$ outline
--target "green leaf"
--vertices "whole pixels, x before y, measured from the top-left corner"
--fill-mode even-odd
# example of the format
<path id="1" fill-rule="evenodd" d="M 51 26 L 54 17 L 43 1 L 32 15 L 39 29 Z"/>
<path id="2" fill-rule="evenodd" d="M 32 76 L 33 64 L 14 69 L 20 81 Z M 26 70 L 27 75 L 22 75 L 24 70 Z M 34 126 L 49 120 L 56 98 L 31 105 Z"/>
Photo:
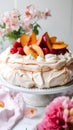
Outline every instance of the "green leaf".
<path id="1" fill-rule="evenodd" d="M 0 26 L 1 28 L 5 28 L 6 26 L 6 24 L 4 22 L 1 26 L 1 23 Z"/>
<path id="2" fill-rule="evenodd" d="M 37 36 L 39 33 L 39 28 L 41 28 L 40 25 L 35 23 L 34 25 L 33 23 L 33 33 L 34 31 Z"/>
<path id="3" fill-rule="evenodd" d="M 7 37 L 8 37 L 8 38 L 17 40 L 21 35 L 25 33 L 25 29 L 24 31 L 22 28 L 21 26 L 18 31 L 14 30 L 14 31 L 9 33 L 4 36 Z"/>

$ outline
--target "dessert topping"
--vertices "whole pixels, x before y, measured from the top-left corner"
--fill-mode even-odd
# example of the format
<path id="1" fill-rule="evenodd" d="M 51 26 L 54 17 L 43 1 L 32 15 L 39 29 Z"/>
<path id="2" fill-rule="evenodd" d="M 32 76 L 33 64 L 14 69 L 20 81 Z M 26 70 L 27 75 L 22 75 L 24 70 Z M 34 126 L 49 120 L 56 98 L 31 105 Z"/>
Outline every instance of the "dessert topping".
<path id="1" fill-rule="evenodd" d="M 67 52 L 69 52 L 67 48 L 68 45 L 62 41 L 57 41 L 57 37 L 55 36 L 50 37 L 47 31 L 46 33 L 45 31 L 44 35 L 40 36 L 37 38 L 36 39 L 36 34 L 33 32 L 32 31 L 30 35 L 24 34 L 23 33 L 21 37 L 20 38 L 20 42 L 16 41 L 14 42 L 13 46 L 10 50 L 11 53 L 13 54 L 18 52 L 19 54 L 24 55 L 30 55 L 30 54 L 36 58 L 38 57 L 36 56 L 40 56 L 43 57 L 48 54 L 54 54 L 58 55 L 62 54 L 63 55 Z"/>

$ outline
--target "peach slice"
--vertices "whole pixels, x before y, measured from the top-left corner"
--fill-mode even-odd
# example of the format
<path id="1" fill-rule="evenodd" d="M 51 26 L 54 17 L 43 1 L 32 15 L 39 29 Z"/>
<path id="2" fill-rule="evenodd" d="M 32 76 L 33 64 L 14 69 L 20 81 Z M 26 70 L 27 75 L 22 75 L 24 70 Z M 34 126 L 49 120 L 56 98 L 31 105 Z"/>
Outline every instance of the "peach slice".
<path id="1" fill-rule="evenodd" d="M 20 38 L 20 41 L 23 48 L 27 43 L 28 39 L 29 36 L 26 34 L 22 34 Z"/>
<path id="2" fill-rule="evenodd" d="M 44 53 L 42 49 L 40 48 L 41 47 L 36 44 L 32 44 L 31 47 L 36 53 L 42 57 L 44 57 Z"/>
<path id="3" fill-rule="evenodd" d="M 54 42 L 52 45 L 52 49 L 62 49 L 67 47 L 68 45 L 63 42 L 59 41 L 61 42 Z"/>
<path id="4" fill-rule="evenodd" d="M 28 40 L 28 45 L 35 44 L 36 42 L 36 34 L 33 32 L 29 35 Z"/>
<path id="5" fill-rule="evenodd" d="M 56 42 L 57 37 L 53 36 L 54 37 L 50 37 L 51 44 L 53 42 Z"/>
<path id="6" fill-rule="evenodd" d="M 47 45 L 48 49 L 51 49 L 51 45 L 50 38 L 48 34 L 48 32 L 46 32 L 42 37 L 44 43 Z"/>
<path id="7" fill-rule="evenodd" d="M 37 39 L 36 43 L 39 47 L 42 43 L 42 36 L 41 36 Z"/>
<path id="8" fill-rule="evenodd" d="M 26 45 L 25 47 L 24 45 L 23 51 L 24 49 L 24 53 L 27 55 L 31 55 L 30 54 L 34 56 L 36 58 L 38 55 L 31 47 Z"/>

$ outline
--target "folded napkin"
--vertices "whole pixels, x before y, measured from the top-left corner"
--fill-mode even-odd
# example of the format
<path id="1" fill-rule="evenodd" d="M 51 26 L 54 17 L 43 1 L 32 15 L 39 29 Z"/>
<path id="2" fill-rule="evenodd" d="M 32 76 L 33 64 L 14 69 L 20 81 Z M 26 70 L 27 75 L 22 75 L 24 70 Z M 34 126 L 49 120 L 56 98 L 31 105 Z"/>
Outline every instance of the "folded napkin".
<path id="1" fill-rule="evenodd" d="M 24 101 L 23 94 L 20 92 L 15 92 L 11 90 L 10 90 L 4 86 L 2 85 L 0 85 L 0 130 L 12 130 L 13 127 L 17 124 L 19 120 L 23 118 L 24 116 L 31 117 L 29 118 L 33 117 L 34 114 L 35 116 L 36 110 L 37 109 L 31 108 L 27 108 Z"/>

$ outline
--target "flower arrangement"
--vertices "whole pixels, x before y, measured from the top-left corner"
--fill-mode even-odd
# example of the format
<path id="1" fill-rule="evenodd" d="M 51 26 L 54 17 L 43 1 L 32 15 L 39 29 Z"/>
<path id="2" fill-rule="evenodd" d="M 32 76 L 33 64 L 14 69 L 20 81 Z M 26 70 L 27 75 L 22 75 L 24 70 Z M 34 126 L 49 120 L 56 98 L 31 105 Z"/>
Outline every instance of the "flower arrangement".
<path id="1" fill-rule="evenodd" d="M 37 126 L 37 130 L 73 130 L 73 98 L 71 99 L 68 97 L 63 96 L 61 97 L 55 98 L 47 107 L 45 113 L 45 114 L 42 120 Z"/>
<path id="2" fill-rule="evenodd" d="M 51 16 L 50 12 L 47 8 L 44 12 L 37 9 L 32 5 L 30 5 L 26 7 L 24 11 L 24 15 L 22 19 L 20 12 L 17 10 L 15 10 L 15 9 L 9 12 L 5 12 L 1 17 L 0 24 L 0 36 L 3 38 L 7 37 L 8 38 L 16 40 L 23 34 L 26 33 L 28 34 L 32 31 L 36 33 L 37 36 L 39 34 L 39 30 L 40 26 L 38 23 L 38 20 L 41 19 L 47 19 L 48 16 Z"/>

